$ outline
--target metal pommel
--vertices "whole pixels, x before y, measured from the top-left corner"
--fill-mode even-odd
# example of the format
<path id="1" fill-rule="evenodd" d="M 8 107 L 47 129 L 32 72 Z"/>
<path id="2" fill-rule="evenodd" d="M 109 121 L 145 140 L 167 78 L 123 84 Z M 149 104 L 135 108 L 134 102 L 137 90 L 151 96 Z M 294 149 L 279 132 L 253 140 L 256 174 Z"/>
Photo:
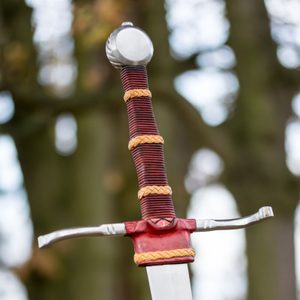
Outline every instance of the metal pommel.
<path id="1" fill-rule="evenodd" d="M 139 28 L 134 26 L 131 22 L 124 22 L 121 27 L 118 28 L 112 32 L 106 43 L 106 54 L 110 62 L 115 68 L 119 69 L 123 66 L 128 65 L 134 66 L 139 65 L 147 65 L 151 59 L 153 54 L 153 46 L 152 42 L 149 37 L 144 31 Z"/>

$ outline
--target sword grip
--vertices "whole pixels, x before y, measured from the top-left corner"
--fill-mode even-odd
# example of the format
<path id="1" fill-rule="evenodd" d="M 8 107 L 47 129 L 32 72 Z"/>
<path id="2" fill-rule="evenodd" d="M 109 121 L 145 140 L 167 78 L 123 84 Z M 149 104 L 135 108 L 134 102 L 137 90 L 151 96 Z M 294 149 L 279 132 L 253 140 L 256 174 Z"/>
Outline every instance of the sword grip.
<path id="1" fill-rule="evenodd" d="M 176 218 L 174 207 L 171 195 L 171 190 L 169 186 L 165 168 L 163 149 L 163 144 L 149 141 L 144 143 L 139 143 L 135 146 L 131 148 L 131 152 L 136 170 L 138 179 L 140 203 L 142 218 L 146 220 L 165 219 L 172 219 Z M 147 94 L 143 96 L 135 96 L 126 101 L 128 117 L 130 142 L 148 136 L 160 137 L 153 111 L 151 99 Z M 148 90 L 148 82 L 146 66 L 123 66 L 120 71 L 121 75 L 121 79 L 125 93 L 134 90 Z"/>

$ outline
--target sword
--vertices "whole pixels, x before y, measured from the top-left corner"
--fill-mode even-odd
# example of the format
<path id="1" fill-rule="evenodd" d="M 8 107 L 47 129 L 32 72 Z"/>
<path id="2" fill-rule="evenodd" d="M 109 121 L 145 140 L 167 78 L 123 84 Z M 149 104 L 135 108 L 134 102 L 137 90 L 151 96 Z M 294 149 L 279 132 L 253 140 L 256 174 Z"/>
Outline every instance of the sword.
<path id="1" fill-rule="evenodd" d="M 145 32 L 130 22 L 124 22 L 121 27 L 112 32 L 106 44 L 106 53 L 109 60 L 114 67 L 119 70 L 124 91 L 124 99 L 127 108 L 129 125 L 129 134 L 130 138 L 128 147 L 132 155 L 137 174 L 139 187 L 138 196 L 140 204 L 142 219 L 137 221 L 128 221 L 120 223 L 60 230 L 38 237 L 39 248 L 43 248 L 65 239 L 89 236 L 127 236 L 133 240 L 134 248 L 134 261 L 138 266 L 146 267 L 151 292 L 152 300 L 192 300 L 192 294 L 187 264 L 194 261 L 195 252 L 191 246 L 190 235 L 194 232 L 237 229 L 243 228 L 274 216 L 272 208 L 268 206 L 262 207 L 255 213 L 247 217 L 227 220 L 219 220 L 207 219 L 201 220 L 177 218 L 172 199 L 172 190 L 169 185 L 165 169 L 163 150 L 164 139 L 159 133 L 153 112 L 151 100 L 152 96 L 149 88 L 146 67 L 153 55 L 153 46 L 151 40 Z"/>

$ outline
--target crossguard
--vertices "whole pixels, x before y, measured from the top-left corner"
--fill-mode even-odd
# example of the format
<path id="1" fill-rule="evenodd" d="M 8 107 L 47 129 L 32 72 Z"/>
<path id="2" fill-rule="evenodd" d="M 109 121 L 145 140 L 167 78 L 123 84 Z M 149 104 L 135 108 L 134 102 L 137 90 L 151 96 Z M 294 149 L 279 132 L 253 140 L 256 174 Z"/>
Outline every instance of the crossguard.
<path id="1" fill-rule="evenodd" d="M 92 227 L 75 228 L 56 231 L 39 237 L 38 242 L 40 249 L 60 241 L 72 238 L 91 236 L 129 236 L 133 241 L 135 254 L 134 261 L 140 266 L 186 263 L 194 261 L 195 251 L 191 248 L 190 235 L 194 232 L 237 229 L 243 228 L 274 216 L 273 212 L 271 207 L 261 207 L 257 213 L 243 218 L 224 220 L 207 219 L 203 220 L 187 219 L 180 219 L 176 217 L 173 202 L 171 197 L 172 191 L 168 184 L 164 163 L 163 150 L 163 139 L 159 134 L 153 113 L 151 101 L 151 93 L 148 88 L 146 65 L 151 59 L 153 52 L 152 42 L 145 32 L 138 28 L 134 27 L 132 23 L 126 22 L 112 33 L 109 38 L 106 47 L 107 57 L 114 67 L 120 70 L 123 87 L 125 91 L 124 99 L 126 103 L 129 122 L 129 131 L 130 139 L 128 147 L 132 154 L 137 173 L 139 188 L 138 196 L 141 208 L 142 220 L 113 224 L 109 224 Z"/>
<path id="2" fill-rule="evenodd" d="M 44 248 L 54 244 L 61 241 L 74 238 L 88 237 L 111 236 L 124 236 L 129 234 L 126 229 L 126 221 L 125 223 L 105 224 L 97 226 L 86 227 L 72 228 L 55 231 L 51 233 L 44 235 L 38 237 L 38 244 L 39 248 Z M 268 206 L 259 209 L 259 211 L 253 214 L 246 217 L 233 219 L 223 220 L 207 219 L 193 220 L 195 225 L 193 232 L 203 232 L 220 230 L 224 230 L 241 229 L 272 217 L 274 216 L 272 208 Z"/>

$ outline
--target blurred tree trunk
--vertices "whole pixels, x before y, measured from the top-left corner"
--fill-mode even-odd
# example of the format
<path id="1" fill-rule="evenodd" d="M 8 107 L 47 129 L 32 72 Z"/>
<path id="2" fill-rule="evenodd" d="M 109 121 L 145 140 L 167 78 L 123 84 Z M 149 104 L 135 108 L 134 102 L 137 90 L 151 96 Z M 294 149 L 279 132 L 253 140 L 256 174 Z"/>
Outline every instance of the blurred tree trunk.
<path id="1" fill-rule="evenodd" d="M 229 45 L 234 49 L 237 60 L 236 73 L 240 83 L 240 90 L 233 115 L 230 121 L 224 126 L 232 139 L 233 150 L 226 162 L 227 166 L 224 177 L 226 183 L 235 196 L 241 213 L 246 215 L 266 204 L 272 205 L 275 213 L 275 219 L 261 226 L 246 230 L 249 284 L 249 300 L 274 299 L 296 299 L 295 261 L 294 244 L 294 212 L 298 202 L 299 184 L 286 167 L 285 140 L 285 130 L 288 120 L 292 114 L 291 109 L 291 97 L 296 93 L 299 82 L 292 71 L 288 71 L 281 67 L 276 57 L 276 46 L 271 38 L 269 20 L 263 1 L 235 1 L 227 0 L 228 17 L 231 24 Z"/>

